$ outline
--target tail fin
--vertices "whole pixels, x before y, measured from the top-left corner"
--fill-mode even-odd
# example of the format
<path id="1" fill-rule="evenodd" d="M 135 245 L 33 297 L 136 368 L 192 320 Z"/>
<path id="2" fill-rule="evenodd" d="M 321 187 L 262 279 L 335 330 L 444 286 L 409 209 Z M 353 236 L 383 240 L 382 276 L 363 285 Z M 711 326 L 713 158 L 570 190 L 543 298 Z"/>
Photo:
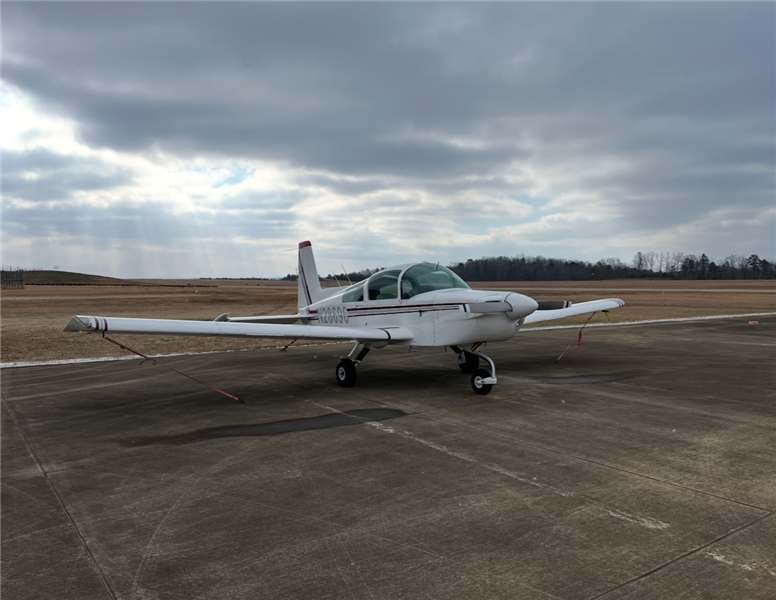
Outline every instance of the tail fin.
<path id="1" fill-rule="evenodd" d="M 299 243 L 298 289 L 298 307 L 300 311 L 310 305 L 323 298 L 320 282 L 310 240 Z"/>

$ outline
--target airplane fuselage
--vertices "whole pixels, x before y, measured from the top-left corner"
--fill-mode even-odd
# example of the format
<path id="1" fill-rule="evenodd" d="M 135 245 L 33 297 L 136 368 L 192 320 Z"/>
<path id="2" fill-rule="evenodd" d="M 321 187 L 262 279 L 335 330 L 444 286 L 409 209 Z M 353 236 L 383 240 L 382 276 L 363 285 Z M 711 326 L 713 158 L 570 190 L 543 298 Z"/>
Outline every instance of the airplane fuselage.
<path id="1" fill-rule="evenodd" d="M 516 293 L 473 290 L 466 287 L 452 288 L 414 292 L 407 280 L 414 270 L 429 264 L 405 266 L 395 283 L 384 286 L 380 294 L 379 284 L 373 283 L 382 273 L 375 274 L 367 281 L 345 288 L 327 289 L 328 297 L 306 307 L 309 316 L 306 320 L 311 326 L 333 326 L 345 328 L 401 328 L 412 332 L 411 339 L 393 343 L 417 346 L 455 346 L 487 341 L 504 341 L 513 337 L 522 326 L 525 317 L 536 310 L 537 304 L 533 299 Z M 403 298 L 398 297 L 398 289 L 403 290 Z M 437 267 L 433 269 L 439 274 L 444 268 Z M 364 293 L 360 294 L 357 286 L 361 286 Z M 357 300 L 347 301 L 355 295 Z M 385 299 L 378 296 L 394 296 Z"/>

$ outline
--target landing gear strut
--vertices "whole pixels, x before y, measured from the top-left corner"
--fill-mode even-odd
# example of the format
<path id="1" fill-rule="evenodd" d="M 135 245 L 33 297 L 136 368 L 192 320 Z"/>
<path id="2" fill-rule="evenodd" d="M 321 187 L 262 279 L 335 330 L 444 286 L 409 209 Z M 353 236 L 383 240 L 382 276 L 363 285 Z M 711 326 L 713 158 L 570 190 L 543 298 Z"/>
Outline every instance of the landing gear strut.
<path id="1" fill-rule="evenodd" d="M 350 353 L 348 357 L 344 358 L 338 363 L 335 374 L 336 374 L 337 383 L 342 387 L 353 387 L 357 378 L 357 366 L 369 352 L 370 348 L 364 346 L 353 361 L 350 357 L 359 345 L 357 344 Z"/>

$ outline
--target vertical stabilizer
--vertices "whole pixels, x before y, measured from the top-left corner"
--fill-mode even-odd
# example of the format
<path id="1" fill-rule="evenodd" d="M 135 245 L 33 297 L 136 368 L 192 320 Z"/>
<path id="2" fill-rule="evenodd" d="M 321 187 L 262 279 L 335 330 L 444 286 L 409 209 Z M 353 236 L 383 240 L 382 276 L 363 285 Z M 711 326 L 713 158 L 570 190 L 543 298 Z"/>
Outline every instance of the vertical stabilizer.
<path id="1" fill-rule="evenodd" d="M 298 307 L 300 311 L 310 305 L 322 299 L 322 291 L 310 240 L 299 243 L 298 287 Z"/>

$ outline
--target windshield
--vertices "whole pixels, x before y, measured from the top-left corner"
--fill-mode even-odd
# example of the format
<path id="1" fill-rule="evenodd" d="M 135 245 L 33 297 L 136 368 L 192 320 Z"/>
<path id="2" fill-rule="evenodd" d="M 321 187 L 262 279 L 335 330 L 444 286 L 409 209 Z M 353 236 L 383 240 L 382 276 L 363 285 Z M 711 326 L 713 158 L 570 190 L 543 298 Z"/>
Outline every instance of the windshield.
<path id="1" fill-rule="evenodd" d="M 468 285 L 457 275 L 449 269 L 438 264 L 426 263 L 421 263 L 411 267 L 403 274 L 401 287 L 403 300 L 425 292 L 455 288 L 464 289 L 470 289 Z"/>

